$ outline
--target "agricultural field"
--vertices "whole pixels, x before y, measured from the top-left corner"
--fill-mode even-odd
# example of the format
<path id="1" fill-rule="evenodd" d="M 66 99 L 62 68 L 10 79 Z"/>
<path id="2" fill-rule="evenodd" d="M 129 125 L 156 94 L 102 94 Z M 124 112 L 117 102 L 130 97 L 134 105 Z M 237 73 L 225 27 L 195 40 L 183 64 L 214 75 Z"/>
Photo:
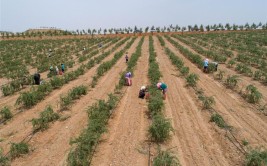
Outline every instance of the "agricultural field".
<path id="1" fill-rule="evenodd" d="M 152 33 L 129 35 L 121 35 L 81 38 L 22 40 L 0 40 L 0 84 L 1 88 L 0 99 L 0 165 L 69 165 L 73 166 L 82 165 L 104 166 L 109 165 L 124 166 L 139 165 L 152 165 L 161 166 L 163 162 L 169 165 L 229 166 L 236 165 L 260 166 L 267 164 L 267 32 L 263 30 L 252 30 L 254 31 L 203 33 L 199 32 L 195 33 Z M 65 63 L 66 69 L 64 74 L 58 75 L 53 72 L 49 71 L 51 65 L 60 67 L 61 63 Z M 155 86 L 159 81 L 168 84 L 167 97 L 164 101 L 161 91 Z M 144 85 L 148 86 L 149 98 L 145 99 L 138 98 L 139 89 Z M 212 62 L 218 62 L 218 70 L 210 62 L 208 74 L 203 72 L 203 61 L 207 58 Z M 133 74 L 132 81 L 132 86 L 125 86 L 124 74 L 129 71 Z M 42 85 L 33 85 L 33 75 L 36 71 L 40 73 L 42 81 Z M 129 62 L 125 62 L 126 53 L 129 57 Z"/>

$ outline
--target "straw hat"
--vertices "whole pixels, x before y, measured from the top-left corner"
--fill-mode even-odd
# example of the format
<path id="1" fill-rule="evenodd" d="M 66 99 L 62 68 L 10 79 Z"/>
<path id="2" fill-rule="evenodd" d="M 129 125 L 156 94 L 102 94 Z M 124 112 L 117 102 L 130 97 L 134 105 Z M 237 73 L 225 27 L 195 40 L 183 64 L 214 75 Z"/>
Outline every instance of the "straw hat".
<path id="1" fill-rule="evenodd" d="M 147 87 L 143 86 L 142 85 L 141 90 L 145 90 L 146 88 Z"/>

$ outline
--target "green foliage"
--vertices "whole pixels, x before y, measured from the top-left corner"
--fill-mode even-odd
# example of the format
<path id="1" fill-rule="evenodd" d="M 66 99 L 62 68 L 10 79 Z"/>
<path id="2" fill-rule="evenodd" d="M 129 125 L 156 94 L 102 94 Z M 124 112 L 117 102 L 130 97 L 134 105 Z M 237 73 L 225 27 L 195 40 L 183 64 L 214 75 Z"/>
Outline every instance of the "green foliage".
<path id="1" fill-rule="evenodd" d="M 2 108 L 0 112 L 1 118 L 3 120 L 7 120 L 12 118 L 13 116 L 9 108 L 7 107 L 3 107 L 5 108 Z"/>
<path id="2" fill-rule="evenodd" d="M 226 71 L 219 70 L 217 74 L 216 73 L 215 77 L 217 80 L 222 80 L 224 76 L 225 72 Z"/>
<path id="3" fill-rule="evenodd" d="M 180 71 L 183 76 L 187 76 L 189 73 L 189 67 L 187 67 L 183 66 Z"/>
<path id="4" fill-rule="evenodd" d="M 245 96 L 246 100 L 250 103 L 258 103 L 263 96 L 262 95 L 257 89 L 256 87 L 252 85 L 248 85 L 246 88 L 246 91 Z"/>
<path id="5" fill-rule="evenodd" d="M 78 86 L 74 88 L 69 92 L 69 96 L 70 96 L 72 100 L 79 99 L 81 95 L 86 95 L 87 93 L 87 87 L 83 85 L 79 86 Z"/>
<path id="6" fill-rule="evenodd" d="M 239 63 L 239 65 L 238 63 L 235 69 L 239 72 L 239 73 L 244 74 L 247 76 L 253 76 L 253 72 L 252 71 L 247 65 Z"/>
<path id="7" fill-rule="evenodd" d="M 230 76 L 230 74 L 227 78 L 225 83 L 227 87 L 233 89 L 237 86 L 238 80 L 239 80 L 237 75 L 234 75 Z"/>
<path id="8" fill-rule="evenodd" d="M 157 142 L 163 142 L 170 138 L 170 132 L 174 130 L 173 129 L 169 120 L 164 118 L 161 114 L 158 114 L 154 116 L 153 115 L 152 124 L 149 128 L 149 132 L 151 139 Z"/>
<path id="9" fill-rule="evenodd" d="M 267 165 L 267 150 L 253 149 L 255 150 L 251 150 L 246 156 L 246 166 L 262 166 Z"/>
<path id="10" fill-rule="evenodd" d="M 47 128 L 48 130 L 49 124 L 49 123 L 59 119 L 59 115 L 53 111 L 52 107 L 51 106 L 47 106 L 49 107 L 46 107 L 44 111 L 40 113 L 40 117 L 39 118 L 35 118 L 31 120 L 33 127 L 33 131 L 36 132 L 41 130 L 42 131 L 46 130 Z"/>
<path id="11" fill-rule="evenodd" d="M 199 79 L 198 75 L 197 75 L 193 73 L 190 74 L 186 77 L 187 85 L 193 87 L 195 87 L 197 83 L 197 82 Z"/>
<path id="12" fill-rule="evenodd" d="M 158 152 L 157 156 L 153 159 L 153 166 L 178 166 L 180 165 L 179 162 L 178 158 L 172 154 L 168 151 L 163 151 L 159 149 Z"/>
<path id="13" fill-rule="evenodd" d="M 230 68 L 233 67 L 236 63 L 234 59 L 232 59 L 228 62 L 227 66 Z"/>
<path id="14" fill-rule="evenodd" d="M 53 88 L 56 89 L 61 87 L 62 85 L 63 87 L 64 81 L 65 80 L 58 77 L 54 76 L 54 78 L 53 76 L 51 80 L 50 78 L 50 83 Z"/>
<path id="15" fill-rule="evenodd" d="M 162 37 L 163 36 L 158 36 L 160 35 L 157 36 L 159 40 L 162 47 L 166 46 L 165 45 L 165 42 Z"/>
<path id="16" fill-rule="evenodd" d="M 94 148 L 97 144 L 100 137 L 102 133 L 104 133 L 106 130 L 107 121 L 110 116 L 111 111 L 114 109 L 118 101 L 117 97 L 113 96 L 115 95 L 109 94 L 109 98 L 106 102 L 102 100 L 99 101 L 88 109 L 88 114 L 89 118 L 87 128 L 79 137 L 72 141 L 71 142 L 72 144 L 76 144 L 75 148 L 71 150 L 71 151 L 68 156 L 68 165 L 72 166 L 83 165 L 89 165 L 89 161 L 88 158 L 92 157 Z"/>
<path id="17" fill-rule="evenodd" d="M 242 140 L 242 145 L 247 146 L 249 143 L 247 140 Z"/>
<path id="18" fill-rule="evenodd" d="M 210 123 L 211 122 L 217 123 L 215 124 L 221 128 L 226 128 L 227 126 L 227 125 L 221 115 L 220 115 L 216 113 L 212 115 L 210 119 Z"/>
<path id="19" fill-rule="evenodd" d="M 150 115 L 154 116 L 155 115 L 159 113 L 161 113 L 161 111 L 162 111 L 164 107 L 164 103 L 163 102 L 161 93 L 156 89 L 153 90 L 152 86 L 149 90 L 150 90 L 151 97 L 150 97 L 149 101 L 148 108 Z"/>
<path id="20" fill-rule="evenodd" d="M 6 166 L 7 165 L 9 160 L 8 159 L 8 158 L 4 156 L 1 148 L 0 149 L 0 165 L 2 166 Z"/>
<path id="21" fill-rule="evenodd" d="M 202 102 L 204 110 L 205 109 L 209 109 L 213 107 L 211 106 L 215 104 L 215 100 L 213 96 L 208 97 L 202 96 L 201 96 L 199 98 Z"/>
<path id="22" fill-rule="evenodd" d="M 28 144 L 22 142 L 20 143 L 11 143 L 10 153 L 11 159 L 14 159 L 21 156 L 21 155 L 29 153 L 29 148 Z"/>

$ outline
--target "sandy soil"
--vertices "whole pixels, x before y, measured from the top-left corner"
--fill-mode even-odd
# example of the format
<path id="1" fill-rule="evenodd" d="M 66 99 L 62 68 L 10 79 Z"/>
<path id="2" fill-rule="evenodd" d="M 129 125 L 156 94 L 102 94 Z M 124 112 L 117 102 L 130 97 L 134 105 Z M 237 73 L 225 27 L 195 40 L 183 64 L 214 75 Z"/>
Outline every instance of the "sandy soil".
<path id="1" fill-rule="evenodd" d="M 44 132 L 40 132 L 34 135 L 34 137 L 30 141 L 30 145 L 35 149 L 31 154 L 24 157 L 18 159 L 13 162 L 12 165 L 60 165 L 64 164 L 65 160 L 70 149 L 69 141 L 80 133 L 84 127 L 85 129 L 87 122 L 87 115 L 85 111 L 86 108 L 94 103 L 99 99 L 105 99 L 108 93 L 112 92 L 119 80 L 119 73 L 127 68 L 123 56 L 116 64 L 107 74 L 102 77 L 95 88 L 90 90 L 88 94 L 76 102 L 70 111 L 68 111 L 71 116 L 70 118 L 62 122 L 57 122 L 52 125 L 48 130 Z M 129 54 L 133 53 L 138 42 L 138 40 L 136 40 L 129 50 Z M 86 81 L 82 83 L 87 86 L 91 81 L 92 76 L 87 75 Z M 115 76 L 110 78 L 111 73 Z M 88 73 L 91 73 L 91 69 Z M 121 46 L 118 50 L 122 48 Z M 113 56 L 109 56 L 110 58 Z M 82 81 L 82 79 L 79 80 Z"/>
<path id="2" fill-rule="evenodd" d="M 181 165 L 221 165 L 223 166 L 242 165 L 244 160 L 244 155 L 240 152 L 236 146 L 237 142 L 227 138 L 227 133 L 209 121 L 211 113 L 202 109 L 202 105 L 197 98 L 193 89 L 187 87 L 184 78 L 178 76 L 179 73 L 171 63 L 160 44 L 157 38 L 153 36 L 155 49 L 163 81 L 168 85 L 167 99 L 164 101 L 165 105 L 164 115 L 171 120 L 174 131 L 171 138 L 166 143 L 162 144 L 162 149 L 167 149 L 172 148 L 173 153 L 179 158 Z M 31 137 L 27 137 L 32 131 L 31 119 L 39 117 L 39 113 L 49 104 L 56 110 L 59 110 L 59 104 L 60 95 L 65 94 L 74 87 L 82 84 L 89 86 L 96 71 L 97 65 L 75 80 L 59 89 L 55 90 L 37 105 L 30 109 L 19 114 L 6 124 L 0 126 L 0 138 L 4 140 L 0 142 L 0 145 L 6 154 L 10 146 L 9 142 L 18 142 L 26 138 L 32 150 L 29 154 L 12 161 L 12 165 L 66 165 L 66 159 L 71 147 L 69 143 L 71 139 L 77 137 L 86 126 L 88 118 L 85 110 L 99 99 L 105 99 L 108 93 L 112 92 L 119 80 L 120 72 L 124 71 L 127 67 L 123 56 L 111 70 L 106 73 L 99 81 L 95 88 L 89 90 L 88 94 L 75 102 L 69 111 L 63 111 L 61 116 L 70 117 L 63 121 L 57 121 L 50 125 L 49 129 L 43 132 L 38 132 Z M 147 75 L 149 62 L 148 61 L 149 54 L 148 37 L 146 37 L 142 48 L 142 55 L 138 61 L 134 74 L 132 87 L 127 87 L 125 93 L 108 124 L 108 132 L 103 135 L 92 161 L 92 165 L 124 165 L 148 165 L 148 152 L 147 131 L 150 122 L 146 114 L 147 110 L 147 105 L 146 101 L 138 98 L 138 91 L 141 86 L 148 83 Z M 216 103 L 214 107 L 229 125 L 233 128 L 232 132 L 240 143 L 245 140 L 249 141 L 249 146 L 255 147 L 260 146 L 267 147 L 267 117 L 257 111 L 253 106 L 244 101 L 239 94 L 234 91 L 227 89 L 219 82 L 215 80 L 212 75 L 205 74 L 187 59 L 173 46 L 164 38 L 167 47 L 171 49 L 178 57 L 182 58 L 186 66 L 190 67 L 190 71 L 199 75 L 198 89 L 202 89 L 207 96 L 214 96 Z M 1 105 L 15 102 L 14 95 L 0 100 Z M 130 56 L 133 53 L 141 37 L 139 37 L 128 51 Z M 252 82 L 241 75 L 242 84 Z M 113 53 L 102 61 L 110 60 L 114 54 Z M 255 85 L 264 90 L 264 98 L 267 90 L 255 83 Z M 230 74 L 235 72 L 230 69 L 224 68 Z M 123 48 L 124 44 L 116 50 L 116 52 Z M 155 155 L 155 149 L 150 155 Z M 220 64 L 220 68 L 226 67 Z M 154 150 L 157 145 L 153 145 Z"/>
<path id="3" fill-rule="evenodd" d="M 121 166 L 142 165 L 146 165 L 148 161 L 148 155 L 140 153 L 140 151 L 145 150 L 146 146 L 145 141 L 147 138 L 148 121 L 146 113 L 147 111 L 147 106 L 146 101 L 138 98 L 138 94 L 139 90 L 142 85 L 147 85 L 148 81 L 147 75 L 148 67 L 148 59 L 149 55 L 148 48 L 148 37 L 146 37 L 142 47 L 142 55 L 139 59 L 137 64 L 136 71 L 134 71 L 133 84 L 131 87 L 127 87 L 127 89 L 118 107 L 115 111 L 110 121 L 108 127 L 109 131 L 104 135 L 100 144 L 97 149 L 91 164 L 95 166 L 116 165 Z"/>

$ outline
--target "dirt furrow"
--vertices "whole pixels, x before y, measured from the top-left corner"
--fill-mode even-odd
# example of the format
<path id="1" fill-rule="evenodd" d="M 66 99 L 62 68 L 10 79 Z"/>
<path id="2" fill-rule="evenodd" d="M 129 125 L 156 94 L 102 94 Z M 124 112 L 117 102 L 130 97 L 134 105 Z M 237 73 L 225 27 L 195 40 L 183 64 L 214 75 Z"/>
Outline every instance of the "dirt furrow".
<path id="1" fill-rule="evenodd" d="M 138 98 L 138 93 L 141 86 L 148 84 L 147 71 L 148 73 L 148 59 L 149 55 L 148 48 L 148 38 L 146 37 L 143 44 L 142 49 L 142 55 L 139 59 L 137 65 L 135 73 L 134 71 L 133 84 L 131 87 L 127 87 L 125 94 L 120 103 L 118 107 L 115 111 L 113 115 L 111 120 L 109 121 L 108 132 L 102 137 L 101 142 L 96 151 L 96 153 L 92 161 L 92 165 L 98 166 L 99 165 L 116 165 L 121 166 L 142 165 L 146 165 L 148 160 L 148 154 L 143 154 L 139 152 L 147 150 L 144 143 L 147 138 L 148 120 L 146 114 L 147 110 L 147 106 L 146 101 Z"/>
<path id="2" fill-rule="evenodd" d="M 191 72 L 193 72 L 199 75 L 199 79 L 198 84 L 199 87 L 204 90 L 205 94 L 209 96 L 214 96 L 216 103 L 214 108 L 222 115 L 229 125 L 233 126 L 235 132 L 239 137 L 240 140 L 245 139 L 249 141 L 250 145 L 266 145 L 267 141 L 266 139 L 267 131 L 267 117 L 260 115 L 246 103 L 244 101 L 239 95 L 225 88 L 219 83 L 215 81 L 207 75 L 205 74 L 193 64 L 182 55 L 177 49 L 164 39 L 166 43 L 167 47 L 168 47 L 178 55 L 184 61 L 185 65 L 189 67 Z"/>
<path id="3" fill-rule="evenodd" d="M 44 108 L 48 105 L 50 105 L 57 110 L 59 109 L 59 104 L 60 96 L 63 94 L 67 94 L 67 92 L 71 89 L 76 86 L 83 85 L 88 85 L 91 83 L 93 75 L 95 74 L 97 67 L 101 64 L 98 64 L 83 75 L 81 76 L 77 79 L 63 86 L 62 88 L 55 90 L 48 96 L 42 101 L 32 108 L 23 112 L 16 116 L 9 123 L 8 121 L 6 125 L 1 126 L 1 138 L 5 140 L 1 142 L 0 141 L 0 146 L 6 149 L 9 147 L 9 142 L 17 142 L 19 141 L 32 131 L 32 126 L 30 120 L 39 116 L 39 113 L 44 110 Z M 113 58 L 115 52 L 114 52 L 103 60 L 103 62 L 107 61 Z M 117 51 L 123 48 L 126 43 L 125 44 L 118 48 Z M 137 41 L 135 41 L 133 45 L 137 45 Z M 70 112 L 67 112 L 63 114 L 67 114 Z"/>
<path id="4" fill-rule="evenodd" d="M 240 76 L 237 78 L 240 80 L 238 84 L 239 86 L 240 87 L 245 89 L 248 85 L 252 84 L 257 87 L 258 90 L 262 93 L 263 97 L 262 104 L 265 105 L 267 101 L 267 90 L 266 86 L 265 86 L 259 82 L 252 79 L 251 77 L 245 76 L 232 69 L 230 69 L 224 64 L 219 64 L 218 69 L 225 71 L 225 75 L 236 75 Z M 190 51 L 199 55 L 205 59 L 205 57 L 203 55 L 199 54 L 195 51 L 189 46 L 179 40 L 175 39 L 177 38 L 171 38 L 178 42 L 186 48 L 190 50 Z M 200 46 L 201 47 L 206 50 L 208 50 L 204 47 Z"/>
<path id="5" fill-rule="evenodd" d="M 173 136 L 172 146 L 176 145 L 182 149 L 178 150 L 179 158 L 180 160 L 180 153 L 183 158 L 181 161 L 182 165 L 229 165 L 233 162 L 228 160 L 226 156 L 221 149 L 218 140 L 215 139 L 211 133 L 214 133 L 209 129 L 210 125 L 201 113 L 197 103 L 192 95 L 190 95 L 190 90 L 186 89 L 184 81 L 180 78 L 175 77 L 174 75 L 178 75 L 164 51 L 160 47 L 159 41 L 154 37 L 156 46 L 155 49 L 158 54 L 158 60 L 163 77 L 162 79 L 168 86 L 167 98 L 166 103 L 166 114 L 172 121 L 175 132 Z"/>
<path id="6" fill-rule="evenodd" d="M 83 97 L 75 103 L 73 107 L 70 111 L 72 115 L 70 118 L 65 121 L 61 125 L 61 122 L 57 122 L 51 126 L 48 130 L 42 133 L 37 133 L 31 140 L 31 144 L 35 149 L 32 153 L 22 158 L 19 158 L 12 163 L 14 165 L 62 165 L 66 165 L 65 161 L 67 157 L 68 153 L 70 149 L 69 141 L 73 138 L 77 137 L 80 132 L 85 128 L 88 118 L 85 109 L 94 103 L 98 100 L 107 98 L 107 94 L 112 92 L 118 82 L 120 77 L 119 73 L 126 69 L 126 65 L 123 56 L 111 70 L 102 77 L 99 81 L 95 88 L 90 90 L 87 95 Z M 133 53 L 138 43 L 138 40 L 136 40 L 128 51 L 129 54 Z"/>
<path id="7" fill-rule="evenodd" d="M 17 92 L 11 96 L 1 96 L 0 99 L 1 99 L 0 102 L 0 107 L 8 106 L 11 110 L 13 109 L 17 98 L 18 98 L 21 92 L 29 91 L 28 90 L 32 87 L 30 86 L 27 87 L 23 89 L 18 92 Z M 81 66 L 80 65 L 85 63 L 89 61 L 87 60 L 86 62 L 82 63 L 81 63 L 74 65 L 74 67 L 67 70 L 67 72 L 73 71 L 74 70 Z M 48 70 L 47 72 L 41 73 L 41 78 L 42 80 L 46 78 L 47 78 Z M 115 44 L 124 39 L 123 37 L 122 39 L 117 42 L 113 44 L 109 47 L 104 50 L 107 50 L 115 46 Z M 96 57 L 102 54 L 103 53 L 99 53 L 99 54 L 92 56 L 95 57 Z M 47 81 L 48 81 L 48 79 L 44 80 Z"/>

